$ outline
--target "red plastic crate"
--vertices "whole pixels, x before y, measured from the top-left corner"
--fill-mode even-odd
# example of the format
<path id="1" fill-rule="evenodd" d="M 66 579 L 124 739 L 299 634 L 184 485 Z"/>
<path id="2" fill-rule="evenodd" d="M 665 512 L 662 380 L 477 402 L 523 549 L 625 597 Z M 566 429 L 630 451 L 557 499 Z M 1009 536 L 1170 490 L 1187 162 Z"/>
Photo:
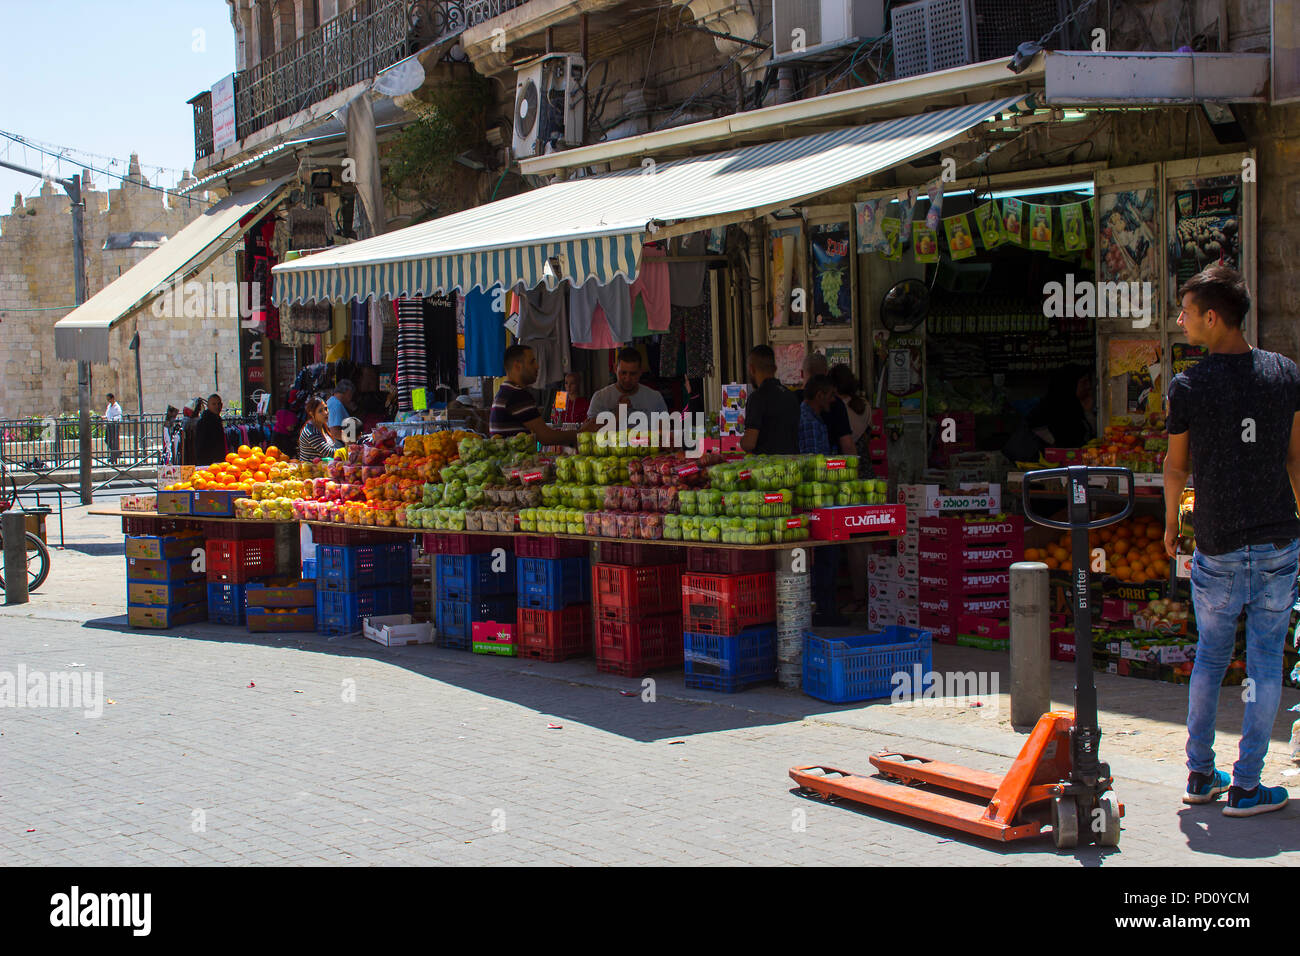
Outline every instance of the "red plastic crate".
<path id="1" fill-rule="evenodd" d="M 162 536 L 190 530 L 197 530 L 197 523 L 181 518 L 145 516 L 127 516 L 122 517 L 123 534 L 132 536 L 143 535 L 155 535 Z"/>
<path id="2" fill-rule="evenodd" d="M 592 598 L 598 618 L 626 621 L 670 611 L 676 613 L 679 605 L 682 566 L 678 564 L 646 566 L 627 566 L 601 563 L 593 565 Z"/>
<path id="3" fill-rule="evenodd" d="M 711 574 L 736 574 L 770 572 L 774 570 L 774 557 L 772 551 L 750 551 L 727 548 L 693 548 L 686 548 L 687 554 L 686 568 L 688 572 Z"/>
<path id="4" fill-rule="evenodd" d="M 734 635 L 749 627 L 774 622 L 776 615 L 773 571 L 751 574 L 733 575 L 688 573 L 682 577 L 682 612 L 686 630 L 695 633 L 726 634 Z"/>
<path id="5" fill-rule="evenodd" d="M 517 610 L 516 648 L 517 656 L 553 662 L 592 654 L 592 621 L 590 604 L 577 604 L 555 612 L 521 607 Z"/>
<path id="6" fill-rule="evenodd" d="M 207 579 L 211 582 L 242 583 L 254 578 L 274 574 L 276 565 L 275 543 L 274 538 L 243 540 L 208 538 L 206 548 Z"/>
<path id="7" fill-rule="evenodd" d="M 632 677 L 638 677 L 651 670 L 682 666 L 683 658 L 682 619 L 674 612 L 639 619 L 635 621 L 599 620 L 595 626 L 595 649 L 598 671 Z"/>
<path id="8" fill-rule="evenodd" d="M 493 536 L 478 534 L 464 534 L 439 532 L 424 534 L 424 551 L 429 554 L 465 555 L 486 553 L 498 547 L 510 550 L 513 545 L 512 536 Z"/>
<path id="9" fill-rule="evenodd" d="M 600 563 L 623 565 L 645 565 L 680 564 L 683 559 L 682 550 L 702 551 L 707 549 L 684 549 L 680 547 L 622 541 L 602 540 L 599 544 Z"/>
<path id="10" fill-rule="evenodd" d="M 206 537 L 234 541 L 261 539 L 273 539 L 275 535 L 275 524 L 263 522 L 209 521 L 197 521 Z"/>
<path id="11" fill-rule="evenodd" d="M 514 548 L 516 556 L 520 558 L 537 558 L 556 559 L 588 556 L 590 547 L 588 542 L 569 539 L 560 539 L 552 537 L 525 535 L 517 535 L 514 539 Z"/>

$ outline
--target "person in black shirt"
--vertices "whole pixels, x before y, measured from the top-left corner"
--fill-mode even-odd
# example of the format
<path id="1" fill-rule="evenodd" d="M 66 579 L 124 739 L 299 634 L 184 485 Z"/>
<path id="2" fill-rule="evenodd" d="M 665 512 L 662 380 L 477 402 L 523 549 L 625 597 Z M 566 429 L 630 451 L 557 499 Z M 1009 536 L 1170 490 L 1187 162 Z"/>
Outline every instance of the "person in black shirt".
<path id="1" fill-rule="evenodd" d="M 201 413 L 195 426 L 196 463 L 199 467 L 223 461 L 227 452 L 224 429 L 221 419 L 223 404 L 221 397 L 214 393 L 208 398 L 205 410 Z"/>
<path id="2" fill-rule="evenodd" d="M 1242 334 L 1242 325 L 1251 299 L 1240 273 L 1217 264 L 1192 277 L 1181 290 L 1182 310 L 1178 320 L 1191 344 L 1205 347 L 1209 355 L 1196 365 L 1174 377 L 1169 390 L 1169 446 L 1164 465 L 1166 515 L 1165 550 L 1173 558 L 1178 531 L 1178 506 L 1190 472 L 1195 476 L 1194 526 L 1196 538 L 1190 577 L 1199 644 L 1189 687 L 1186 803 L 1208 803 L 1227 790 L 1226 816 L 1249 816 L 1282 808 L 1289 798 L 1284 788 L 1262 786 L 1260 778 L 1281 696 L 1282 659 L 1300 568 L 1300 525 L 1296 505 L 1300 498 L 1300 372 L 1290 358 L 1251 347 Z M 1246 699 L 1239 754 L 1231 777 L 1215 768 L 1213 747 L 1220 687 L 1233 653 L 1237 621 L 1243 610 L 1246 615 L 1246 669 L 1254 691 Z"/>
<path id="3" fill-rule="evenodd" d="M 760 345 L 751 350 L 748 359 L 748 374 L 755 387 L 747 400 L 745 412 L 745 430 L 740 440 L 741 448 L 749 454 L 798 454 L 798 428 L 801 402 L 797 394 L 785 388 L 776 378 L 775 355 L 770 346 Z"/>

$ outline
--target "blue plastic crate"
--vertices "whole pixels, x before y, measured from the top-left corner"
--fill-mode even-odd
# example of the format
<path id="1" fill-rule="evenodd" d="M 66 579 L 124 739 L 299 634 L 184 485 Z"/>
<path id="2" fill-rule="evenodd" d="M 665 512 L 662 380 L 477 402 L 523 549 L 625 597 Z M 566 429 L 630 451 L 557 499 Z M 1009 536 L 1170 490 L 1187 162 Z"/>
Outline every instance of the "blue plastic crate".
<path id="1" fill-rule="evenodd" d="M 355 591 L 367 588 L 395 585 L 409 585 L 411 578 L 411 548 L 407 542 L 366 545 L 317 545 L 316 578 L 318 590 Z"/>
<path id="2" fill-rule="evenodd" d="M 435 642 L 438 646 L 469 650 L 472 643 L 472 624 L 477 621 L 515 621 L 517 612 L 515 595 L 499 595 L 495 596 L 482 596 L 470 601 L 438 601 L 435 614 L 436 633 Z"/>
<path id="3" fill-rule="evenodd" d="M 773 680 L 776 676 L 776 629 L 772 626 L 756 626 L 731 636 L 694 632 L 683 632 L 684 667 L 688 687 L 734 692 L 750 685 Z"/>
<path id="4" fill-rule="evenodd" d="M 518 605 L 523 608 L 556 611 L 572 604 L 589 603 L 591 599 L 591 576 L 589 559 L 583 557 L 559 558 L 517 558 L 517 587 Z"/>
<path id="5" fill-rule="evenodd" d="M 242 584 L 209 582 L 207 586 L 207 594 L 208 622 L 232 625 L 243 625 L 246 620 L 246 585 Z"/>
<path id="6" fill-rule="evenodd" d="M 504 567 L 499 571 L 493 570 L 494 556 L 490 553 L 459 555 L 440 555 L 436 557 L 437 596 L 439 601 L 469 601 L 481 596 L 503 595 L 512 594 L 516 588 L 516 564 L 508 555 L 503 559 Z"/>
<path id="7" fill-rule="evenodd" d="M 885 626 L 880 633 L 840 638 L 822 638 L 810 633 L 805 635 L 802 665 L 803 689 L 806 694 L 831 703 L 857 702 L 891 696 L 895 687 L 893 676 L 901 671 L 913 676 L 918 666 L 922 676 L 932 671 L 932 636 L 930 631 L 909 627 Z"/>
<path id="8" fill-rule="evenodd" d="M 316 591 L 316 632 L 327 635 L 342 635 L 361 631 L 361 618 L 377 615 L 410 613 L 412 599 L 409 586 L 389 586 L 360 591 L 342 591 L 320 590 Z"/>

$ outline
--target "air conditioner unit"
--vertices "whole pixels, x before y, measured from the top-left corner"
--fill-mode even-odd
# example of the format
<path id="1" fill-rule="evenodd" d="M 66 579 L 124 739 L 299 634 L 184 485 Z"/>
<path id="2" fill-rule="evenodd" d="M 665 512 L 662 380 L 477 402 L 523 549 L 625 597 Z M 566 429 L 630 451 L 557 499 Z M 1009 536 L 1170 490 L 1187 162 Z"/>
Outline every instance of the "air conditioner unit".
<path id="1" fill-rule="evenodd" d="M 885 0 L 773 0 L 773 61 L 792 60 L 869 38 L 879 37 L 885 33 Z"/>
<path id="2" fill-rule="evenodd" d="M 535 156 L 582 144 L 585 100 L 583 89 L 585 63 L 580 55 L 572 53 L 554 53 L 545 55 L 521 68 L 517 73 L 512 151 L 516 159 Z"/>
<path id="3" fill-rule="evenodd" d="M 1069 16 L 1071 8 L 1070 0 L 920 0 L 892 8 L 891 14 L 895 77 L 901 78 L 1014 55 L 1019 44 L 1028 41 L 1036 42 Z M 1047 44 L 1051 48 L 1068 49 L 1078 42 L 1077 30 L 1085 25 L 1058 32 Z"/>

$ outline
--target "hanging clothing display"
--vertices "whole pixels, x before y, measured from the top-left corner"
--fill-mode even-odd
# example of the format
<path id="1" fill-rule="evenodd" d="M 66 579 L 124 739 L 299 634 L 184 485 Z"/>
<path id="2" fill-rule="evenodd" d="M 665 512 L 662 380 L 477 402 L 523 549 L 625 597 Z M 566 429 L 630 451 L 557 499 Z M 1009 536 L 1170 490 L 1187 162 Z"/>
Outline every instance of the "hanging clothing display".
<path id="1" fill-rule="evenodd" d="M 687 308 L 699 307 L 704 298 L 704 285 L 709 263 L 705 260 L 694 262 L 673 262 L 669 265 L 671 305 Z M 688 256 L 702 256 L 706 254 L 708 233 L 698 232 L 689 234 L 678 239 L 677 255 Z"/>
<path id="2" fill-rule="evenodd" d="M 702 285 L 702 300 L 700 306 L 689 308 L 673 306 L 674 321 L 681 322 L 685 351 L 685 375 L 690 378 L 701 378 L 712 370 L 712 355 L 713 351 L 712 334 L 710 282 L 704 281 Z"/>
<path id="3" fill-rule="evenodd" d="M 432 388 L 444 386 L 458 392 L 458 351 L 457 346 L 455 294 L 429 297 L 422 300 L 426 358 L 426 379 Z"/>
<path id="4" fill-rule="evenodd" d="M 686 365 L 683 310 L 675 308 L 671 310 L 670 328 L 660 339 L 659 374 L 661 378 L 674 378 L 684 375 Z"/>
<path id="5" fill-rule="evenodd" d="M 420 298 L 398 298 L 394 304 L 397 318 L 397 351 L 396 378 L 398 389 L 398 411 L 412 411 L 411 393 L 413 389 L 427 388 L 428 364 L 425 339 L 424 300 Z"/>
<path id="6" fill-rule="evenodd" d="M 580 287 L 571 287 L 569 294 L 569 325 L 574 344 L 583 344 L 590 348 L 611 347 L 607 345 L 594 345 L 597 308 L 602 310 L 608 326 L 609 338 L 619 344 L 626 342 L 632 337 L 632 307 L 628 281 L 623 276 L 617 276 L 606 285 L 601 286 L 592 278 Z"/>
<path id="7" fill-rule="evenodd" d="M 641 261 L 637 277 L 628 289 L 634 303 L 638 303 L 646 316 L 648 327 L 651 332 L 662 332 L 668 329 L 670 322 L 670 274 L 665 251 L 656 247 L 647 245 L 643 247 Z"/>
<path id="8" fill-rule="evenodd" d="M 298 206 L 290 210 L 288 218 L 288 248 L 294 250 L 320 249 L 330 244 L 333 237 L 333 226 L 327 210 L 322 204 L 309 208 Z"/>
<path id="9" fill-rule="evenodd" d="M 370 345 L 370 365 L 383 365 L 382 357 L 383 353 L 384 323 L 386 315 L 390 314 L 387 301 L 375 297 L 368 300 L 368 310 Z"/>
<path id="10" fill-rule="evenodd" d="M 505 348 L 505 297 L 498 285 L 485 291 L 472 291 L 464 295 L 465 307 L 465 375 L 480 377 L 485 376 L 498 377 L 504 375 L 503 356 Z"/>
<path id="11" fill-rule="evenodd" d="M 353 302 L 349 304 L 350 316 L 350 359 L 357 364 L 371 364 L 369 317 L 369 307 L 366 302 Z"/>
<path id="12" fill-rule="evenodd" d="M 466 300 L 464 295 L 458 294 L 456 298 L 456 308 L 457 356 L 457 370 L 458 382 L 463 378 L 467 377 L 465 355 L 466 338 L 465 334 L 466 326 Z"/>
<path id="13" fill-rule="evenodd" d="M 532 348 L 537 357 L 539 369 L 538 380 L 539 385 L 548 385 L 559 381 L 571 370 L 568 313 L 568 296 L 564 287 L 548 290 L 543 284 L 525 292 L 519 287 L 519 342 Z"/>
<path id="14" fill-rule="evenodd" d="M 613 350 L 618 348 L 626 342 L 626 340 L 617 340 L 611 330 L 604 311 L 600 306 L 596 306 L 590 325 L 590 341 L 586 342 L 573 341 L 573 346 L 591 350 L 609 349 Z"/>

